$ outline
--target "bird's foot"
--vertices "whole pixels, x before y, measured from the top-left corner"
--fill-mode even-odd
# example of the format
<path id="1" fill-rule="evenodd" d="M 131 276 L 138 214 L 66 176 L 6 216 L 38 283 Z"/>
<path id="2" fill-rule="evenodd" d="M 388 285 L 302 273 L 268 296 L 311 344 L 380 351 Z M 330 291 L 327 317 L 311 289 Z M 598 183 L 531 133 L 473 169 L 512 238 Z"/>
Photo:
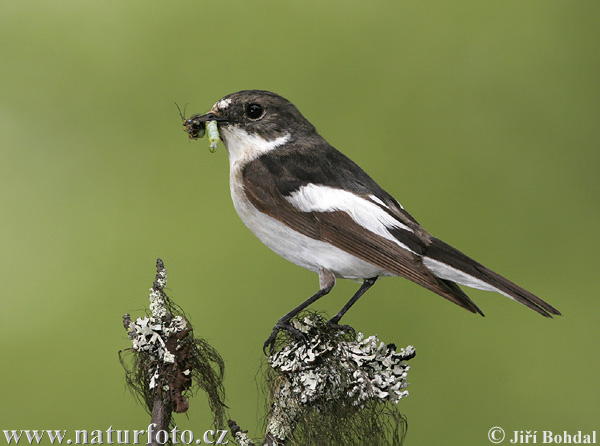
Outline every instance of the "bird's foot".
<path id="1" fill-rule="evenodd" d="M 356 333 L 354 329 L 354 328 L 349 325 L 347 325 L 337 324 L 338 320 L 335 317 L 327 321 L 327 326 L 334 330 L 339 331 L 346 333 L 351 333 L 353 339 L 356 339 Z"/>
<path id="2" fill-rule="evenodd" d="M 271 334 L 265 342 L 263 346 L 263 353 L 267 356 L 267 348 L 269 348 L 269 354 L 273 354 L 275 340 L 280 330 L 285 330 L 290 334 L 298 341 L 307 342 L 307 336 L 302 332 L 291 324 L 289 320 L 284 320 L 280 319 L 275 325 Z"/>

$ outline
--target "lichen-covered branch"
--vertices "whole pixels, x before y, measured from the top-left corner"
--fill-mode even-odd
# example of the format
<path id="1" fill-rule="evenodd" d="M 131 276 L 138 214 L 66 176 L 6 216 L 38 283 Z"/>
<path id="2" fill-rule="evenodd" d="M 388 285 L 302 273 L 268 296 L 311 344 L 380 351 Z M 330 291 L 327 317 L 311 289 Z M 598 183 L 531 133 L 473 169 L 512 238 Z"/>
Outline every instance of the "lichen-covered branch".
<path id="1" fill-rule="evenodd" d="M 268 391 L 267 415 L 263 441 L 255 441 L 233 421 L 229 420 L 230 440 L 240 446 L 313 445 L 401 445 L 405 433 L 405 420 L 398 408 L 398 402 L 408 396 L 407 385 L 408 361 L 416 355 L 413 346 L 397 349 L 395 345 L 382 342 L 375 336 L 365 336 L 361 333 L 355 338 L 346 327 L 327 324 L 321 314 L 305 312 L 291 321 L 297 331 L 305 336 L 301 341 L 284 332 L 278 337 L 275 353 L 268 357 L 268 366 L 264 377 Z M 223 377 L 224 363 L 218 352 L 202 339 L 194 337 L 193 328 L 181 308 L 174 304 L 164 292 L 167 281 L 167 272 L 162 261 L 158 258 L 156 278 L 150 291 L 150 305 L 146 315 L 133 320 L 127 313 L 122 319 L 133 346 L 119 353 L 126 372 L 126 379 L 133 392 L 145 405 L 152 418 L 157 433 L 174 427 L 172 414 L 186 412 L 189 407 L 188 397 L 200 388 L 206 392 L 217 430 L 223 428 L 227 410 L 224 401 Z M 149 444 L 158 445 L 157 438 L 149 438 Z"/>
<path id="2" fill-rule="evenodd" d="M 232 437 L 235 442 L 238 446 L 256 446 L 256 444 L 253 440 L 248 437 L 248 431 L 244 431 L 238 426 L 236 422 L 232 420 L 228 420 L 228 423 Z"/>
<path id="3" fill-rule="evenodd" d="M 398 351 L 394 345 L 381 342 L 376 336 L 365 337 L 360 332 L 355 340 L 341 330 L 330 327 L 319 314 L 310 314 L 299 321 L 294 319 L 295 328 L 306 335 L 306 341 L 291 341 L 268 359 L 270 365 L 269 382 L 271 402 L 264 444 L 330 444 L 359 445 L 369 438 L 369 444 L 400 444 L 403 437 L 404 420 L 395 405 L 408 394 L 406 380 L 409 367 L 406 362 L 416 355 L 412 345 Z"/>
<path id="4" fill-rule="evenodd" d="M 225 413 L 223 380 L 224 363 L 218 352 L 203 339 L 194 337 L 192 326 L 181 309 L 170 300 L 164 291 L 167 281 L 167 272 L 161 259 L 157 259 L 157 275 L 150 291 L 150 314 L 132 321 L 128 313 L 123 318 L 125 327 L 132 342 L 132 348 L 121 352 L 131 353 L 133 364 L 128 364 L 121 354 L 121 361 L 126 370 L 126 379 L 134 394 L 144 403 L 156 426 L 156 431 L 165 430 L 172 424 L 172 413 L 183 413 L 189 409 L 188 395 L 202 388 L 207 394 L 214 417 L 214 424 L 218 429 L 224 426 Z M 156 444 L 156 439 L 149 439 L 152 444 Z"/>

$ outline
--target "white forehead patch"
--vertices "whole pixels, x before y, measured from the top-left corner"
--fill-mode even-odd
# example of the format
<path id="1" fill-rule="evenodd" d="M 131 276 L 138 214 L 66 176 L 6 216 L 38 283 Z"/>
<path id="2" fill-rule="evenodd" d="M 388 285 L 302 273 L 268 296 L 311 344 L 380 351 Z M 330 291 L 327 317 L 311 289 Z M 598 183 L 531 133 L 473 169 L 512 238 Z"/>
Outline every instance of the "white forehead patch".
<path id="1" fill-rule="evenodd" d="M 231 103 L 231 99 L 220 99 L 213 107 L 213 109 L 218 110 L 224 110 L 228 108 Z"/>

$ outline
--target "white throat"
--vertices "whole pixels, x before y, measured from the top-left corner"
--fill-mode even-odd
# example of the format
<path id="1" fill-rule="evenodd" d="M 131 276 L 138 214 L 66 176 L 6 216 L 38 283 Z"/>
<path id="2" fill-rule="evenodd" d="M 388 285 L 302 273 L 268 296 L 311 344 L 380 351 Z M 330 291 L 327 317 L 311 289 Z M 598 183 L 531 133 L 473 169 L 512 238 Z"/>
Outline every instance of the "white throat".
<path id="1" fill-rule="evenodd" d="M 231 171 L 233 171 L 249 162 L 266 153 L 271 151 L 284 144 L 290 139 L 290 133 L 286 134 L 273 140 L 267 140 L 257 135 L 252 135 L 235 125 L 231 125 L 219 130 L 220 131 L 224 144 L 227 149 L 229 157 Z"/>

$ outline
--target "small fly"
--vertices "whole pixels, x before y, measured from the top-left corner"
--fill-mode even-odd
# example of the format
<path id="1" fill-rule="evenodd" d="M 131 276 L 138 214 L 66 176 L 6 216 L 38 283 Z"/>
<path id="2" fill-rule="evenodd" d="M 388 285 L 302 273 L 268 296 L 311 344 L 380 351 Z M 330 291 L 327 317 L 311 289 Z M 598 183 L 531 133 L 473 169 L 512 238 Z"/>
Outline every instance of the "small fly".
<path id="1" fill-rule="evenodd" d="M 204 121 L 202 121 L 191 119 L 186 119 L 185 114 L 187 103 L 184 107 L 183 113 L 177 103 L 175 103 L 178 110 L 181 118 L 183 122 L 184 130 L 187 132 L 190 139 L 197 139 L 201 138 L 205 135 L 206 129 L 206 125 Z"/>

